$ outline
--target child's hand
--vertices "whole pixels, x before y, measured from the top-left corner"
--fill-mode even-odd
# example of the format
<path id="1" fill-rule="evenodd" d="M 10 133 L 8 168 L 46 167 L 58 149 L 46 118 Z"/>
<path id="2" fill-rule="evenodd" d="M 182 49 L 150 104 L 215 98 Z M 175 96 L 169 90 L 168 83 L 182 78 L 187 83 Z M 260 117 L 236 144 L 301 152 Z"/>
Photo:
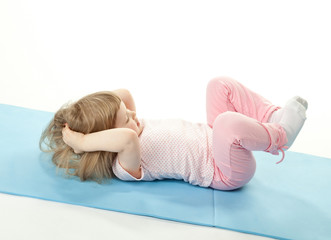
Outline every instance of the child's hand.
<path id="1" fill-rule="evenodd" d="M 67 123 L 66 123 L 64 128 L 62 130 L 63 141 L 69 146 L 73 149 L 76 154 L 79 154 L 84 152 L 81 148 L 84 136 L 84 134 L 78 132 L 72 131 L 69 127 Z"/>

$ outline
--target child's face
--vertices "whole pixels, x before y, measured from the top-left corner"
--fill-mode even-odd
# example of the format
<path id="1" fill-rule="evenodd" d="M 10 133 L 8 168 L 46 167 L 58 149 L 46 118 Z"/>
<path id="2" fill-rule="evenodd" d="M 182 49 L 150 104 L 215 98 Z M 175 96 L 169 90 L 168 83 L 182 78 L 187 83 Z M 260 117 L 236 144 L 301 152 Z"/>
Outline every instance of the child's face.
<path id="1" fill-rule="evenodd" d="M 117 113 L 116 121 L 115 126 L 117 128 L 128 128 L 134 130 L 138 135 L 139 136 L 141 134 L 142 130 L 142 126 L 141 126 L 139 121 L 136 116 L 136 113 L 133 111 L 128 110 L 123 102 L 121 102 L 120 108 Z"/>

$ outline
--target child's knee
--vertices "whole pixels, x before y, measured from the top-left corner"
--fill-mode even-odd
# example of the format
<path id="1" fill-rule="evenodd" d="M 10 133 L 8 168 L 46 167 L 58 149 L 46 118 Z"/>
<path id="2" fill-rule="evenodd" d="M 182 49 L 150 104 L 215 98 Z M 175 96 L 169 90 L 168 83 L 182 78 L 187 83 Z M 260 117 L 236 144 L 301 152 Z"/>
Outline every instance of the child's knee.
<path id="1" fill-rule="evenodd" d="M 215 119 L 214 126 L 214 130 L 215 128 L 219 128 L 223 129 L 221 131 L 227 132 L 231 131 L 232 133 L 236 133 L 238 129 L 241 129 L 245 123 L 245 116 L 239 113 L 230 111 L 228 111 L 218 115 L 219 116 Z"/>
<path id="2" fill-rule="evenodd" d="M 208 84 L 207 88 L 213 89 L 226 88 L 226 89 L 232 86 L 235 81 L 235 80 L 229 77 L 225 76 L 219 76 L 221 77 L 216 77 L 210 80 Z"/>

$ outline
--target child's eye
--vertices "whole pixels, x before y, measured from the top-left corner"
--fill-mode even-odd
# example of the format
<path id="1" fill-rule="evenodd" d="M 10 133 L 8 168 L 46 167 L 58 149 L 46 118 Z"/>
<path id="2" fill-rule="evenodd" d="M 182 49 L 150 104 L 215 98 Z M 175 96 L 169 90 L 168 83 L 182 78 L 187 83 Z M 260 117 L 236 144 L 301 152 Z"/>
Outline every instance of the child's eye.
<path id="1" fill-rule="evenodd" d="M 126 123 L 130 122 L 129 121 L 128 111 L 126 117 L 127 115 L 127 118 Z"/>

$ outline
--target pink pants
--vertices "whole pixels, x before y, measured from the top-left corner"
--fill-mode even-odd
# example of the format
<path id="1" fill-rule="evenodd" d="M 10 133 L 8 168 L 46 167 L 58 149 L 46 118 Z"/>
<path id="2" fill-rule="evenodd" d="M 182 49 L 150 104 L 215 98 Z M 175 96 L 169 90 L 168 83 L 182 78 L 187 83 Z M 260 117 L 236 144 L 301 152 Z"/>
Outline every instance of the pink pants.
<path id="1" fill-rule="evenodd" d="M 211 80 L 208 85 L 207 90 L 206 104 L 207 108 L 207 121 L 209 126 L 213 128 L 213 144 L 214 164 L 215 170 L 213 180 L 210 187 L 221 190 L 230 190 L 239 188 L 248 183 L 255 173 L 256 163 L 251 151 L 266 151 L 274 154 L 278 154 L 278 150 L 287 142 L 286 134 L 283 128 L 279 124 L 273 123 L 267 123 L 269 118 L 273 112 L 279 108 L 261 96 L 252 91 L 233 79 L 226 77 L 220 77 Z"/>

